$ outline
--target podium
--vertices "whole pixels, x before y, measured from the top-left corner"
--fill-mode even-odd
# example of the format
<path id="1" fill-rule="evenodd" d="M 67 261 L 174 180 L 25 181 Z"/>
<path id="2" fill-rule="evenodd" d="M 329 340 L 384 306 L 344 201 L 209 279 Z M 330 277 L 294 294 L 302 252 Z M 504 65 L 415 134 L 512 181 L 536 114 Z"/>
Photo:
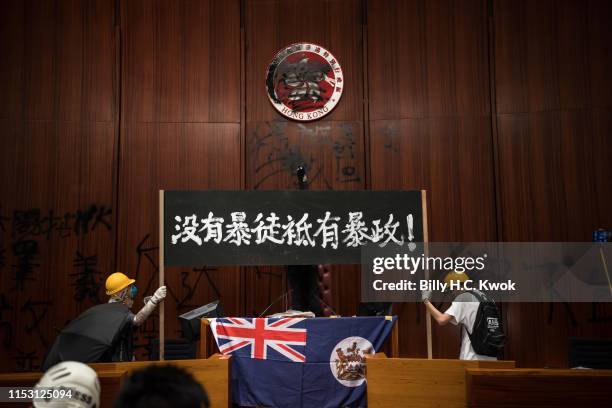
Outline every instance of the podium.
<path id="1" fill-rule="evenodd" d="M 365 369 L 365 356 L 388 346 L 393 354 L 397 354 L 398 325 L 396 316 L 366 316 L 360 317 L 317 318 L 225 318 L 218 320 L 202 320 L 200 330 L 201 341 L 199 355 L 205 358 L 216 346 L 213 340 L 218 340 L 221 350 L 229 350 L 232 354 L 232 402 L 237 405 L 248 406 L 293 407 L 326 407 L 362 405 L 366 402 Z M 275 348 L 265 344 L 270 339 Z M 272 352 L 266 356 L 265 351 Z"/>
<path id="2" fill-rule="evenodd" d="M 466 376 L 466 368 L 494 368 L 511 369 L 515 367 L 514 361 L 475 361 L 448 359 L 387 358 L 380 354 L 366 357 L 366 372 L 368 407 L 375 408 L 417 407 L 421 408 L 440 407 L 450 408 L 467 407 Z"/>

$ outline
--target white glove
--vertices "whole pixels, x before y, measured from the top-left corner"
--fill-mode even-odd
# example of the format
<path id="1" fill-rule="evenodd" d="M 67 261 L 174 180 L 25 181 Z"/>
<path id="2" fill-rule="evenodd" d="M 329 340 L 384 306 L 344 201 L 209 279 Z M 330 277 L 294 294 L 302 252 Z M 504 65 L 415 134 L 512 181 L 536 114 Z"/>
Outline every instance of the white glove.
<path id="1" fill-rule="evenodd" d="M 167 291 L 166 286 L 161 286 L 156 290 L 154 294 L 151 298 L 151 302 L 152 302 L 156 305 L 163 300 L 166 296 Z"/>
<path id="2" fill-rule="evenodd" d="M 432 291 L 430 290 L 423 290 L 421 291 L 422 297 L 422 301 L 425 301 L 430 299 L 432 295 Z"/>

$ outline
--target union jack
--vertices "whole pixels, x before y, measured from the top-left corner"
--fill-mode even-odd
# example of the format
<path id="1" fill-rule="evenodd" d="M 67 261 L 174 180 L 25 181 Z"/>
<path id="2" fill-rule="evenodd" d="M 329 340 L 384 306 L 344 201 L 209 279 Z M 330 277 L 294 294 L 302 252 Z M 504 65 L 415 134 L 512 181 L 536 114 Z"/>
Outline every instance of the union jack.
<path id="1" fill-rule="evenodd" d="M 306 362 L 304 352 L 307 336 L 307 329 L 294 327 L 304 320 L 303 318 L 224 318 L 212 320 L 211 327 L 221 354 L 231 354 L 242 349 L 241 353 L 248 353 L 246 348 L 250 347 L 250 357 L 256 359 L 268 359 L 268 348 L 272 349 L 293 362 Z"/>

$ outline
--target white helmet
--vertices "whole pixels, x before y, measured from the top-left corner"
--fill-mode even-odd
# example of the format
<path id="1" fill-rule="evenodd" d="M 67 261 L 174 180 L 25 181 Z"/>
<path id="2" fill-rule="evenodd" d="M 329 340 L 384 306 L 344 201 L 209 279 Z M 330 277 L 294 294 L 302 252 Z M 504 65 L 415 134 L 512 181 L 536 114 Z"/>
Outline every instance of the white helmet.
<path id="1" fill-rule="evenodd" d="M 54 389 L 70 391 L 72 397 L 68 398 L 60 398 L 36 399 L 32 402 L 35 408 L 98 408 L 100 405 L 100 386 L 97 374 L 92 368 L 80 362 L 68 361 L 64 361 L 48 369 L 34 388 L 46 391 Z"/>

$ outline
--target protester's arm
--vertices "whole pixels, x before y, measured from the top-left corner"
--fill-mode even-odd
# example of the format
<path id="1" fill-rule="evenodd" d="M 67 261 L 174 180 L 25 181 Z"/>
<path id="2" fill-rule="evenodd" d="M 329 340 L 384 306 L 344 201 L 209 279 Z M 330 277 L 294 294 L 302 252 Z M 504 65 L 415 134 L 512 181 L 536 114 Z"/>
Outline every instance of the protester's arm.
<path id="1" fill-rule="evenodd" d="M 163 301 L 166 295 L 166 287 L 162 286 L 157 289 L 153 296 L 151 298 L 145 305 L 134 317 L 133 322 L 134 326 L 141 326 L 144 322 L 157 306 L 159 302 Z"/>
<path id="2" fill-rule="evenodd" d="M 449 315 L 450 314 L 440 312 L 429 300 L 430 299 L 426 299 L 425 298 L 424 303 L 426 307 L 430 312 L 431 316 L 437 321 L 439 325 L 445 325 L 452 321 L 453 320 L 453 316 Z"/>

